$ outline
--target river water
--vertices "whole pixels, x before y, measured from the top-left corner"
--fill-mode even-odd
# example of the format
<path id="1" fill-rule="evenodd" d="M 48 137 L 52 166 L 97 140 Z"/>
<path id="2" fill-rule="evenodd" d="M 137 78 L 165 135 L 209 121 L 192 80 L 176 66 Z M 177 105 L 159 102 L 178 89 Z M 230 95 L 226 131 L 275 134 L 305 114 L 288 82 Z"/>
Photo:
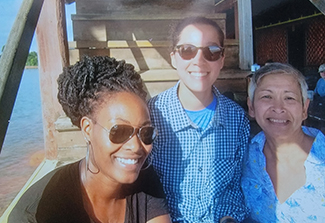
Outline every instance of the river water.
<path id="1" fill-rule="evenodd" d="M 14 107 L 5 139 L 0 156 L 0 217 L 35 170 L 44 157 L 44 148 L 41 102 L 40 92 L 39 77 L 38 69 L 25 69 L 24 71 Z"/>

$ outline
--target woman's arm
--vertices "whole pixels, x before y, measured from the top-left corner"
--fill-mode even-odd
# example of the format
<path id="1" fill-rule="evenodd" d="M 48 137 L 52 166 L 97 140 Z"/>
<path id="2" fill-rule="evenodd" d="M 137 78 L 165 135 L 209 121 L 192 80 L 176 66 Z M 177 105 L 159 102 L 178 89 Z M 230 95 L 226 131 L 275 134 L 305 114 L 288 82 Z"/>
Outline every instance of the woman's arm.
<path id="1" fill-rule="evenodd" d="M 146 222 L 149 223 L 171 223 L 171 220 L 169 214 L 165 214 L 167 215 L 162 215 L 154 218 Z"/>

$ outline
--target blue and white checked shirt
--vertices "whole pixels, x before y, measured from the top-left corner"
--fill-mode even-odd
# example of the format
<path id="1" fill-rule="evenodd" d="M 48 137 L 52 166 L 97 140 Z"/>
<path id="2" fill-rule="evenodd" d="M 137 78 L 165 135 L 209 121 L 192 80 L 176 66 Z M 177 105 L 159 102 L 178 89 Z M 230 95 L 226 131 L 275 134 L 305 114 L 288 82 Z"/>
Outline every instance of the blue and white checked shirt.
<path id="1" fill-rule="evenodd" d="M 241 172 L 243 157 L 247 149 L 249 134 L 249 122 L 242 108 L 231 100 L 220 94 L 214 86 L 213 91 L 218 100 L 215 113 L 208 127 L 203 130 L 197 127 L 186 114 L 177 96 L 178 83 L 174 87 L 163 92 L 149 101 L 149 107 L 153 124 L 158 128 L 159 134 L 153 146 L 152 156 L 155 169 L 163 184 L 173 221 L 196 222 L 216 222 L 224 216 L 232 216 L 241 222 L 248 214 L 248 210 L 244 204 L 244 198 L 240 188 Z"/>

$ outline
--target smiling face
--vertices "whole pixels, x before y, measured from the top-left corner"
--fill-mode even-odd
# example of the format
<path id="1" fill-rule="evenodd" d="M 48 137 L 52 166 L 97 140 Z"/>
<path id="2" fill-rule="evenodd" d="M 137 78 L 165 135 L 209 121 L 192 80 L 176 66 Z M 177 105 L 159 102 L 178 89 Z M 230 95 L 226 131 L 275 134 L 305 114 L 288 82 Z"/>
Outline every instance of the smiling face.
<path id="1" fill-rule="evenodd" d="M 250 116 L 255 117 L 255 119 L 267 136 L 278 138 L 284 138 L 292 135 L 296 135 L 297 131 L 301 131 L 301 122 L 307 118 L 307 111 L 309 103 L 308 99 L 304 105 L 301 94 L 301 89 L 297 81 L 294 77 L 287 74 L 269 74 L 262 78 L 258 84 L 255 92 L 253 102 L 248 99 L 249 112 Z"/>
<path id="2" fill-rule="evenodd" d="M 171 60 L 173 65 L 177 70 L 181 81 L 180 86 L 180 90 L 184 89 L 189 90 L 193 92 L 200 92 L 204 93 L 211 94 L 211 88 L 214 83 L 219 75 L 224 63 L 224 55 L 219 60 L 215 61 L 209 61 L 204 58 L 201 48 L 197 53 L 195 57 L 189 60 L 186 60 L 181 57 L 177 51 L 171 53 Z M 216 45 L 221 46 L 218 36 L 218 33 L 214 27 L 210 25 L 202 24 L 193 24 L 185 27 L 180 34 L 179 39 L 177 45 L 190 44 L 197 47 L 204 47 L 212 45 Z"/>
<path id="3" fill-rule="evenodd" d="M 120 144 L 116 144 L 110 141 L 108 132 L 114 125 L 118 124 L 129 125 L 136 128 L 140 128 L 144 126 L 150 126 L 151 122 L 150 123 L 149 113 L 145 102 L 135 94 L 124 92 L 117 93 L 112 96 L 107 96 L 107 99 L 98 108 L 92 119 L 84 117 L 81 122 L 82 129 L 90 142 L 91 142 L 92 152 L 89 159 L 91 169 L 95 170 L 99 169 L 98 177 L 105 178 L 112 182 L 123 184 L 133 183 L 137 178 L 140 170 L 152 148 L 152 145 L 146 145 L 138 138 L 137 134 L 125 142 Z"/>

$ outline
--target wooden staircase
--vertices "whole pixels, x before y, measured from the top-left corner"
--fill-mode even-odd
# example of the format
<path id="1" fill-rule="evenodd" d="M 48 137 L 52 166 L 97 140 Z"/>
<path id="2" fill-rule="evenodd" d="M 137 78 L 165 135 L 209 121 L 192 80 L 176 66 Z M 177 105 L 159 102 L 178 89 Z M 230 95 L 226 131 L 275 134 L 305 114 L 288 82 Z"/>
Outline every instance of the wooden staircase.
<path id="1" fill-rule="evenodd" d="M 143 0 L 126 0 L 122 1 L 92 0 L 90 5 L 88 0 L 76 0 L 76 15 L 72 16 L 73 25 L 74 41 L 69 43 L 70 64 L 74 64 L 77 61 L 84 55 L 105 55 L 125 60 L 134 65 L 136 70 L 140 73 L 144 81 L 150 98 L 165 90 L 173 86 L 178 80 L 178 75 L 171 65 L 170 58 L 170 50 L 169 31 L 171 25 L 188 16 L 203 15 L 216 21 L 225 32 L 226 26 L 226 14 L 222 13 L 215 13 L 214 6 L 214 0 L 158 0 L 147 3 Z M 239 57 L 239 45 L 238 40 L 232 39 L 225 39 L 225 52 L 226 56 L 224 69 L 216 83 L 221 92 L 230 91 L 246 99 L 246 77 L 250 72 L 238 70 Z M 84 156 L 85 152 L 85 142 L 79 130 L 73 126 L 68 118 L 63 116 L 56 121 L 55 126 L 57 133 L 56 139 L 58 147 L 58 159 L 64 161 L 73 161 Z"/>

